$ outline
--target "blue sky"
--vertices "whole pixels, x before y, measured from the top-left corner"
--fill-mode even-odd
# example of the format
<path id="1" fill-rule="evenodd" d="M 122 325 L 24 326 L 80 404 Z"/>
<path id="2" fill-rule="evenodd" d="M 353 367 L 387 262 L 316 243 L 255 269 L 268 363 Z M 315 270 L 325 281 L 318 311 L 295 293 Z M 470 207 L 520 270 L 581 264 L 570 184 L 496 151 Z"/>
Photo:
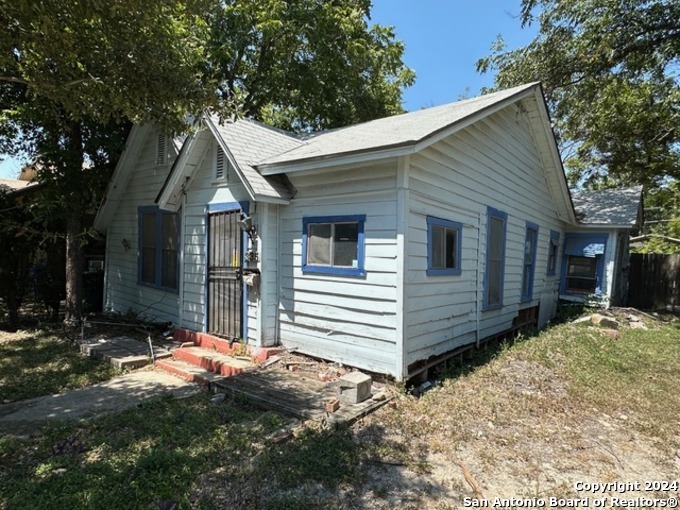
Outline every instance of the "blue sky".
<path id="1" fill-rule="evenodd" d="M 516 48 L 528 43 L 535 34 L 535 29 L 521 29 L 518 17 L 520 10 L 520 0 L 373 0 L 372 22 L 395 27 L 397 39 L 404 41 L 406 49 L 404 58 L 406 65 L 415 70 L 417 75 L 415 85 L 406 90 L 403 96 L 405 109 L 409 111 L 456 101 L 463 97 L 477 96 L 482 87 L 493 85 L 493 75 L 479 75 L 474 68 L 478 59 L 489 54 L 492 42 L 501 34 L 509 48 Z M 22 165 L 21 161 L 8 159 L 0 164 L 0 178 L 16 178 Z"/>
<path id="2" fill-rule="evenodd" d="M 488 55 L 492 44 L 500 33 L 503 37 L 509 49 L 514 49 L 527 44 L 536 33 L 535 27 L 521 30 L 519 17 L 521 1 L 515 0 L 373 0 L 372 21 L 384 25 L 394 26 L 397 38 L 405 42 L 406 49 L 404 59 L 406 65 L 415 70 L 417 75 L 415 85 L 404 92 L 404 107 L 409 111 L 456 101 L 463 97 L 477 96 L 482 87 L 493 85 L 493 75 L 481 75 L 476 72 L 475 64 L 478 59 Z"/>

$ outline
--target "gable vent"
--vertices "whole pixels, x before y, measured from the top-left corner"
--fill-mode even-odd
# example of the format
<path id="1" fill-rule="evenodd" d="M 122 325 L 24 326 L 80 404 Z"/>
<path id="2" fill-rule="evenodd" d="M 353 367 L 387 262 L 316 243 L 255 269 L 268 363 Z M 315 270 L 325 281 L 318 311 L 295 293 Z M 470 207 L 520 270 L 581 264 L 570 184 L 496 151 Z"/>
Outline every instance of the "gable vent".
<path id="1" fill-rule="evenodd" d="M 162 165 L 166 163 L 166 136 L 163 132 L 157 136 L 157 146 L 156 165 Z"/>
<path id="2" fill-rule="evenodd" d="M 215 175 L 216 179 L 222 179 L 226 177 L 226 167 L 225 154 L 223 149 L 218 146 L 216 153 L 216 166 Z"/>

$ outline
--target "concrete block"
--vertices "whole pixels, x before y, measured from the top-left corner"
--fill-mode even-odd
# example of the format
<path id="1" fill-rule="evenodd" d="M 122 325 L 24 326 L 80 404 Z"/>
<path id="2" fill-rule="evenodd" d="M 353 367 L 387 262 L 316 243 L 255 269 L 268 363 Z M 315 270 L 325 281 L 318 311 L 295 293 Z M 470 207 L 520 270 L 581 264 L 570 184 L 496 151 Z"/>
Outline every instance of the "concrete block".
<path id="1" fill-rule="evenodd" d="M 372 381 L 371 377 L 360 372 L 351 372 L 339 378 L 337 384 L 337 394 L 339 399 L 342 404 L 349 405 L 360 403 L 369 398 L 371 394 Z"/>

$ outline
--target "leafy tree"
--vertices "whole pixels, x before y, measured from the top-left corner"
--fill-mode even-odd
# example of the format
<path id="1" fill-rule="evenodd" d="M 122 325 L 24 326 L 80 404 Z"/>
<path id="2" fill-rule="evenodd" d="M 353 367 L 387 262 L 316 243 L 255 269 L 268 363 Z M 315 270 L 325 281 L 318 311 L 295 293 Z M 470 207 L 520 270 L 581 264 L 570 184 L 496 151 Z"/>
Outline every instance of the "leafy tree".
<path id="1" fill-rule="evenodd" d="M 212 37 L 209 46 L 211 68 L 218 78 L 218 93 L 223 100 L 234 100 L 243 115 L 255 118 L 285 129 L 303 131 L 333 128 L 402 112 L 401 103 L 401 89 L 413 83 L 415 74 L 402 63 L 403 43 L 395 41 L 393 29 L 376 25 L 369 28 L 370 0 L 267 0 L 231 1 L 216 10 L 211 18 Z"/>
<path id="2" fill-rule="evenodd" d="M 591 186 L 607 186 L 642 182 L 646 188 L 661 186 L 680 176 L 680 90 L 678 78 L 680 59 L 680 3 L 675 0 L 522 0 L 522 26 L 538 23 L 539 33 L 526 47 L 508 51 L 500 37 L 493 46 L 491 55 L 478 61 L 477 69 L 481 72 L 497 71 L 495 85 L 501 87 L 532 81 L 542 81 L 555 125 L 555 129 L 571 182 Z"/>
<path id="3" fill-rule="evenodd" d="M 35 231 L 32 227 L 33 219 L 30 209 L 16 199 L 10 191 L 0 187 L 0 245 L 2 249 L 0 253 L 0 295 L 7 309 L 10 329 L 14 331 L 17 327 L 19 319 L 19 310 L 23 302 L 28 286 L 28 269 L 34 257 L 38 243 L 35 235 Z"/>
<path id="4" fill-rule="evenodd" d="M 204 2 L 150 2 L 142 0 L 123 0 L 108 2 L 73 2 L 66 0 L 45 0 L 38 2 L 21 0 L 0 3 L 0 19 L 4 28 L 0 35 L 0 132 L 4 152 L 12 154 L 23 152 L 39 157 L 42 168 L 39 179 L 52 182 L 58 210 L 66 217 L 66 264 L 67 318 L 79 318 L 81 306 L 83 217 L 89 204 L 88 195 L 97 188 L 93 177 L 100 166 L 112 166 L 120 151 L 105 150 L 112 145 L 122 147 L 126 119 L 141 122 L 154 121 L 177 127 L 186 112 L 195 112 L 210 104 L 211 95 L 203 80 L 204 56 L 203 40 L 207 37 L 207 25 L 199 15 L 208 4 Z"/>
<path id="5" fill-rule="evenodd" d="M 105 2 L 74 2 L 70 0 L 1 0 L 0 9 L 0 110 L 0 153 L 37 155 L 43 167 L 39 179 L 52 183 L 53 212 L 65 217 L 67 253 L 67 319 L 80 317 L 82 265 L 80 247 L 84 234 L 83 216 L 101 191 L 99 175 L 107 176 L 119 155 L 129 123 L 159 122 L 171 130 L 184 130 L 184 119 L 208 109 L 227 114 L 246 115 L 282 127 L 304 131 L 340 126 L 401 111 L 401 88 L 414 82 L 414 73 L 402 64 L 403 45 L 395 41 L 393 30 L 378 26 L 368 27 L 370 0 L 201 0 L 156 2 L 145 0 L 113 0 Z"/>

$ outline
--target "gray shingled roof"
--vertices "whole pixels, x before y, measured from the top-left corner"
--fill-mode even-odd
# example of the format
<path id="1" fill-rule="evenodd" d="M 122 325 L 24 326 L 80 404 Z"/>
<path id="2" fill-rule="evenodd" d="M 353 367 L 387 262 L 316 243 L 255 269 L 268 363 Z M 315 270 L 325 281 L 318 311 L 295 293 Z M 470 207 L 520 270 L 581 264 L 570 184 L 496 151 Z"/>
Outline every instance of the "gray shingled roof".
<path id="1" fill-rule="evenodd" d="M 574 206 L 578 220 L 583 224 L 622 225 L 635 225 L 638 221 L 642 192 L 642 186 L 601 190 L 576 194 L 573 197 Z"/>
<path id="2" fill-rule="evenodd" d="M 289 151 L 301 146 L 303 142 L 296 136 L 248 119 L 244 119 L 220 124 L 216 117 L 212 116 L 210 120 L 235 160 L 248 184 L 251 188 L 256 197 L 264 197 L 290 199 L 292 190 L 287 179 L 282 176 L 264 177 L 253 167 L 256 163 L 271 156 Z"/>
<path id="3" fill-rule="evenodd" d="M 259 160 L 261 164 L 278 164 L 311 159 L 401 146 L 416 143 L 466 118 L 515 95 L 538 86 L 533 83 L 445 105 L 393 116 L 320 133 L 306 140 L 296 148 L 283 153 Z"/>

